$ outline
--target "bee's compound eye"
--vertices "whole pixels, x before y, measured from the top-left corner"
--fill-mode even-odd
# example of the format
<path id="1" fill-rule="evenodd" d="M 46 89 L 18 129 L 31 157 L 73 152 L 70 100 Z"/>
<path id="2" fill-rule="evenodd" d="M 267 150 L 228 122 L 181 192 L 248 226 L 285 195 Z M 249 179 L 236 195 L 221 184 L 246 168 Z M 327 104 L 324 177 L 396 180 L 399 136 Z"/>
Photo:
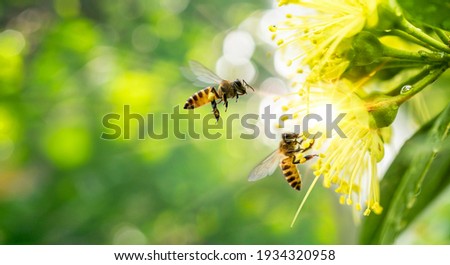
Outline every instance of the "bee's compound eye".
<path id="1" fill-rule="evenodd" d="M 297 136 L 296 138 L 296 134 L 292 133 L 284 133 L 282 134 L 282 138 L 286 143 L 290 143 L 296 140 Z"/>
<path id="2" fill-rule="evenodd" d="M 291 135 L 293 134 L 287 133 L 283 133 L 281 136 L 286 143 L 292 142 L 292 138 Z"/>

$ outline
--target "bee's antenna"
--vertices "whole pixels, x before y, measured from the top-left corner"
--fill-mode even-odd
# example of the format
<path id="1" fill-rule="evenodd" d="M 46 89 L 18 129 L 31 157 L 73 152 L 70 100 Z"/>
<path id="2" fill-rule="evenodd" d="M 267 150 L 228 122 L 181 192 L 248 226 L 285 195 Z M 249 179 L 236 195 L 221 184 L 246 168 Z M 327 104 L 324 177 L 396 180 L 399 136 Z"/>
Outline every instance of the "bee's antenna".
<path id="1" fill-rule="evenodd" d="M 248 87 L 252 89 L 252 91 L 255 91 L 253 87 L 248 84 L 245 80 L 242 80 L 244 84 Z"/>
<path id="2" fill-rule="evenodd" d="M 307 133 L 303 133 L 303 136 L 310 139 L 316 140 L 318 137 L 319 139 L 320 133 L 318 132 L 314 134 Z"/>

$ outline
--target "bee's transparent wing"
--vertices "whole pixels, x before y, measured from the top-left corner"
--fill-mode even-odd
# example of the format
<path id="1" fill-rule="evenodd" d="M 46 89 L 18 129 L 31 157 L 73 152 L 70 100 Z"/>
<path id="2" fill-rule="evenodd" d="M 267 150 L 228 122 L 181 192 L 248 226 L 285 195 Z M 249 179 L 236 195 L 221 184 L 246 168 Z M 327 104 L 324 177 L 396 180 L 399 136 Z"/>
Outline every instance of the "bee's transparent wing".
<path id="1" fill-rule="evenodd" d="M 206 84 L 217 84 L 224 80 L 200 63 L 196 61 L 191 61 L 190 60 L 189 65 L 191 71 L 195 76 L 197 80 Z"/>
<path id="2" fill-rule="evenodd" d="M 249 181 L 256 181 L 265 177 L 273 174 L 283 156 L 278 150 L 276 150 L 267 157 L 253 169 L 249 175 L 248 180 Z"/>

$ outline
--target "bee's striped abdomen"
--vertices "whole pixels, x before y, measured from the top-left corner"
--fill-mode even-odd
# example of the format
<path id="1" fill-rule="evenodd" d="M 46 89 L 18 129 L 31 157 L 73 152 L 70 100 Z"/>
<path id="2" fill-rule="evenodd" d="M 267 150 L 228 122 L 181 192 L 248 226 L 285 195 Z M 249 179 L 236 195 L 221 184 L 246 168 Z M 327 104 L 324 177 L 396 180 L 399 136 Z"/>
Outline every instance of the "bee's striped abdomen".
<path id="1" fill-rule="evenodd" d="M 297 190 L 301 190 L 301 179 L 300 174 L 296 166 L 293 162 L 293 158 L 291 157 L 287 157 L 280 161 L 280 166 L 285 177 L 285 178 L 290 185 L 292 187 Z"/>
<path id="2" fill-rule="evenodd" d="M 191 109 L 199 107 L 210 102 L 215 99 L 216 99 L 216 94 L 212 91 L 213 87 L 208 87 L 206 88 L 201 90 L 192 95 L 186 102 L 184 106 L 184 109 Z"/>

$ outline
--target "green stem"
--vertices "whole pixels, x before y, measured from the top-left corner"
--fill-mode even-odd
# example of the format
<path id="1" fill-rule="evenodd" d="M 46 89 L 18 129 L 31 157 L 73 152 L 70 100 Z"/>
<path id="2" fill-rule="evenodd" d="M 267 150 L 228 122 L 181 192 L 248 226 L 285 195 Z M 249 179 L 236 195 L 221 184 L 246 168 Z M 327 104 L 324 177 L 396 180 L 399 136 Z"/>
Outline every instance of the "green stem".
<path id="1" fill-rule="evenodd" d="M 448 53 L 450 53 L 450 48 L 445 44 L 433 38 L 425 33 L 419 28 L 415 27 L 415 26 L 405 19 L 401 19 L 400 23 L 399 24 L 400 29 L 420 40 L 441 51 Z"/>
<path id="2" fill-rule="evenodd" d="M 418 52 L 413 52 L 396 49 L 388 46 L 383 45 L 383 57 L 388 57 L 406 60 L 415 61 L 424 61 L 422 57 L 423 56 L 420 56 Z"/>
<path id="3" fill-rule="evenodd" d="M 449 43 L 450 45 L 450 38 L 445 31 L 439 28 L 433 28 L 433 29 L 438 37 L 445 43 Z"/>
<path id="4" fill-rule="evenodd" d="M 430 72 L 432 68 L 432 66 L 428 65 L 424 67 L 423 67 L 422 71 L 421 71 L 415 75 L 406 80 L 402 83 L 399 85 L 398 85 L 393 89 L 389 92 L 385 94 L 393 97 L 399 95 L 402 88 L 407 85 L 411 85 L 416 83 L 426 77 Z"/>
<path id="5" fill-rule="evenodd" d="M 400 93 L 389 100 L 395 101 L 399 106 L 403 103 L 408 100 L 421 91 L 430 84 L 437 80 L 449 67 L 449 63 L 447 63 L 437 67 L 435 66 L 427 66 L 417 75 L 409 80 L 413 83 L 405 83 L 400 87 L 394 89 Z M 406 86 L 410 86 L 409 90 L 402 92 Z"/>
<path id="6" fill-rule="evenodd" d="M 391 60 L 382 65 L 382 70 L 387 69 L 406 68 L 417 68 L 422 67 L 427 64 L 428 64 L 428 62 L 420 61 L 400 60 Z"/>
<path id="7" fill-rule="evenodd" d="M 395 29 L 385 33 L 396 36 L 401 38 L 409 42 L 411 42 L 421 46 L 428 49 L 433 50 L 438 50 L 427 43 L 422 41 L 411 35 L 403 31 Z"/>
<path id="8" fill-rule="evenodd" d="M 450 54 L 442 52 L 429 52 L 421 50 L 417 52 L 413 52 L 401 50 L 394 48 L 388 46 L 382 45 L 383 49 L 383 57 L 388 57 L 417 62 L 424 62 L 428 64 L 433 62 L 437 63 L 450 62 Z"/>

